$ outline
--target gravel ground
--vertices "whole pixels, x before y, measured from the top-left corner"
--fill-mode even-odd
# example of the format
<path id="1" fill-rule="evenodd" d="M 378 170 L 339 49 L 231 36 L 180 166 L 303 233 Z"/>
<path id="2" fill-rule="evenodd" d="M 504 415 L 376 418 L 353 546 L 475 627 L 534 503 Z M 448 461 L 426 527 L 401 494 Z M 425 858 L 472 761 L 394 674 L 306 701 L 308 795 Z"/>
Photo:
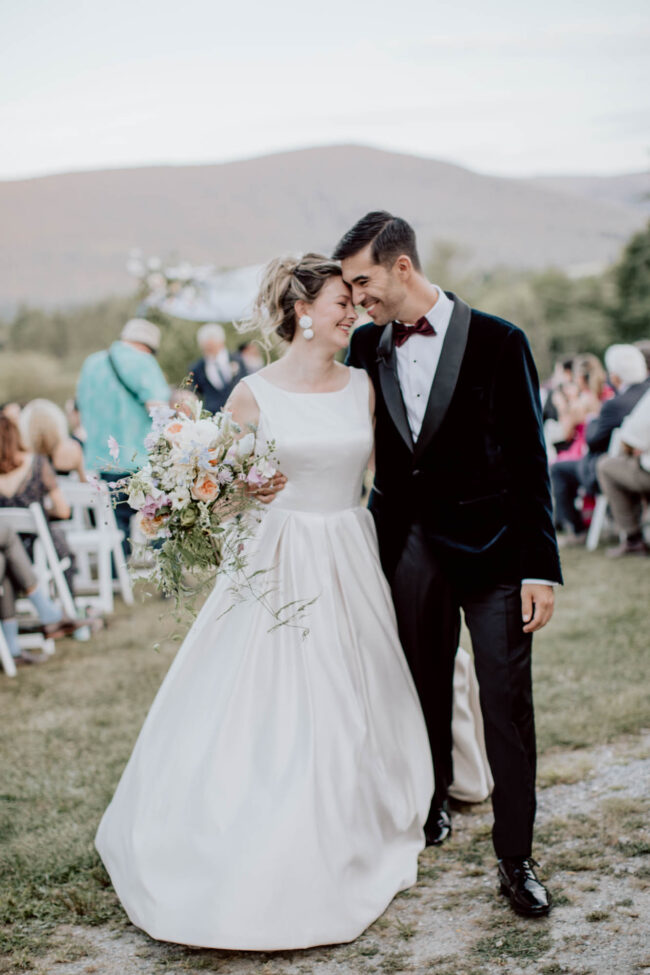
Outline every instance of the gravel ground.
<path id="1" fill-rule="evenodd" d="M 548 920 L 528 921 L 516 918 L 503 898 L 497 897 L 494 864 L 489 841 L 490 804 L 464 809 L 454 815 L 454 839 L 440 850 L 428 850 L 422 855 L 419 885 L 396 898 L 384 915 L 353 944 L 295 952 L 260 954 L 194 950 L 155 942 L 126 922 L 122 928 L 60 928 L 52 952 L 34 962 L 37 975 L 146 975 L 217 972 L 221 975 L 308 975 L 407 973 L 450 975 L 634 975 L 650 971 L 650 837 L 647 788 L 650 780 L 650 731 L 640 737 L 593 749 L 545 755 L 540 768 L 537 856 L 542 860 L 541 875 L 549 882 L 556 904 Z"/>

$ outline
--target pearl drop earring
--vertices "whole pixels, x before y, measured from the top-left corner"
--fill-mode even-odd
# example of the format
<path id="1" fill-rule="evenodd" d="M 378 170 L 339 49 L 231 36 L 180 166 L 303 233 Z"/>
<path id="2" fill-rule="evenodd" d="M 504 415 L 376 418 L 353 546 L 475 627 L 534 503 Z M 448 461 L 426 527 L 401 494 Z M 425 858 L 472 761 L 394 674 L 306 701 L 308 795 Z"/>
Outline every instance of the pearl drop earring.
<path id="1" fill-rule="evenodd" d="M 313 323 L 311 317 L 307 315 L 304 315 L 300 317 L 298 324 L 303 331 L 304 338 L 307 340 L 313 339 L 314 335 L 312 327 Z"/>

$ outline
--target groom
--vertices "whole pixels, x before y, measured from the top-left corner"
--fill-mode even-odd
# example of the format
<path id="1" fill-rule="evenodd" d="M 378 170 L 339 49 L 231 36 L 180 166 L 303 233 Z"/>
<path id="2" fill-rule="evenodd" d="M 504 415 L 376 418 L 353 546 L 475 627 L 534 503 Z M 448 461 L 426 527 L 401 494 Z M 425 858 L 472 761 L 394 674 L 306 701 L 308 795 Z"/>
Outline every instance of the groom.
<path id="1" fill-rule="evenodd" d="M 367 370 L 376 388 L 376 477 L 369 505 L 376 523 L 383 566 L 392 589 L 402 644 L 415 680 L 428 728 L 437 785 L 425 831 L 428 844 L 440 844 L 452 833 L 446 798 L 452 779 L 452 682 L 462 608 L 472 641 L 484 720 L 486 745 L 493 776 L 494 841 L 501 889 L 517 912 L 532 917 L 548 913 L 551 896 L 535 875 L 531 853 L 535 803 L 536 752 L 531 677 L 532 633 L 545 625 L 553 615 L 554 585 L 562 580 L 554 529 L 536 371 L 526 337 L 515 325 L 478 311 L 429 282 L 422 272 L 413 230 L 406 221 L 383 211 L 365 215 L 339 242 L 333 256 L 340 261 L 355 304 L 362 305 L 373 322 L 354 331 L 347 363 Z"/>

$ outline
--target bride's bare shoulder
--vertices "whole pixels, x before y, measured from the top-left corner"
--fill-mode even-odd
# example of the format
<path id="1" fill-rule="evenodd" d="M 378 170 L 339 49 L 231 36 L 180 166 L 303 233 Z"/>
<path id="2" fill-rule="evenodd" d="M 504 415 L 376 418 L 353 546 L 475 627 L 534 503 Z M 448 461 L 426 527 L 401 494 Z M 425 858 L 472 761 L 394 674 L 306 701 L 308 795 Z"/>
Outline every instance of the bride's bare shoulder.
<path id="1" fill-rule="evenodd" d="M 259 407 L 254 395 L 247 382 L 242 379 L 234 388 L 225 406 L 226 410 L 232 413 L 234 421 L 241 425 L 251 423 L 257 423 L 259 416 Z"/>

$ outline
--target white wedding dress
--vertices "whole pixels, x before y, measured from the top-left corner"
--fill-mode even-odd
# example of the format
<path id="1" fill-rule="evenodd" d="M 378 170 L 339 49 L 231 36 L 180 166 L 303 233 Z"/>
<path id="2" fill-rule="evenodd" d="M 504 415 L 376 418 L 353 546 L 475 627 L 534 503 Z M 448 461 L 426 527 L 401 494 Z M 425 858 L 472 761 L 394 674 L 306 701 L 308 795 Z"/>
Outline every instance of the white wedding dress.
<path id="1" fill-rule="evenodd" d="M 372 515 L 360 504 L 362 479 L 373 444 L 367 373 L 351 368 L 347 387 L 337 392 L 301 394 L 284 391 L 257 374 L 245 379 L 260 406 L 259 437 L 273 442 L 288 485 L 263 512 L 247 570 L 275 568 L 277 605 L 318 597 L 307 613 L 308 636 L 303 642 L 300 629 L 284 625 L 269 633 L 274 620 L 258 602 L 248 600 L 222 615 L 232 603 L 228 579 L 219 579 L 173 662 L 148 715 L 114 797 L 101 822 L 95 843 L 130 919 L 156 939 L 214 948 L 275 950 L 351 941 L 382 913 L 398 891 L 414 884 L 434 782 L 426 729 L 411 676 L 398 639 L 388 585 L 381 570 Z"/>

